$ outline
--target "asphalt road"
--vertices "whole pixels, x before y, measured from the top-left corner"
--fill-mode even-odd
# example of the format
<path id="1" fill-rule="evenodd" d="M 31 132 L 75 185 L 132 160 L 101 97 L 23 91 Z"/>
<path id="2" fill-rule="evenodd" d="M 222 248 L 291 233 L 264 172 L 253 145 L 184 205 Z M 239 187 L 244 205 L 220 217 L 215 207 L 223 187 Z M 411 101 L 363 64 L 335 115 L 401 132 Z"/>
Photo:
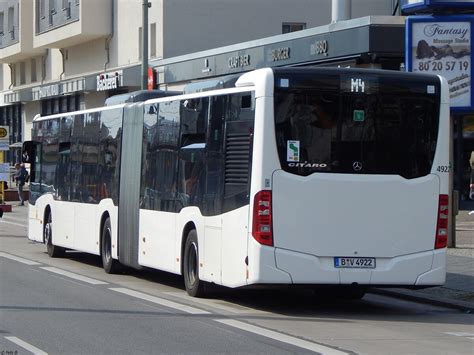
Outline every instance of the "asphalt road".
<path id="1" fill-rule="evenodd" d="M 44 245 L 32 243 L 26 239 L 26 229 L 20 217 L 12 213 L 0 221 L 0 355 L 13 354 L 135 354 L 218 353 L 273 354 L 313 352 L 328 354 L 472 354 L 474 350 L 474 316 L 460 311 L 370 294 L 360 301 L 322 300 L 305 290 L 251 291 L 217 289 L 209 299 L 192 299 L 185 294 L 180 277 L 161 272 L 151 271 L 140 272 L 129 270 L 119 275 L 108 275 L 103 272 L 99 258 L 82 253 L 68 252 L 66 258 L 52 259 L 47 256 Z"/>

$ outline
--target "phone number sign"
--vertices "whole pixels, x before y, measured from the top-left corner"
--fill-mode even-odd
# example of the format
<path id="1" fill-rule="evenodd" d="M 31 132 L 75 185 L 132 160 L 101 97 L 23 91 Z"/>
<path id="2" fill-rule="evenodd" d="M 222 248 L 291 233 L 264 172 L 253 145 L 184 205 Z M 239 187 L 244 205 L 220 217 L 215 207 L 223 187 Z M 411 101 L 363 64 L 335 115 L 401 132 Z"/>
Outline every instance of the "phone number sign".
<path id="1" fill-rule="evenodd" d="M 472 83 L 473 70 L 472 47 L 474 16 L 447 16 L 443 17 L 423 16 L 416 16 L 407 18 L 407 31 L 406 66 L 408 71 L 443 75 L 449 83 L 450 103 L 453 111 L 471 111 L 474 107 L 474 93 Z"/>

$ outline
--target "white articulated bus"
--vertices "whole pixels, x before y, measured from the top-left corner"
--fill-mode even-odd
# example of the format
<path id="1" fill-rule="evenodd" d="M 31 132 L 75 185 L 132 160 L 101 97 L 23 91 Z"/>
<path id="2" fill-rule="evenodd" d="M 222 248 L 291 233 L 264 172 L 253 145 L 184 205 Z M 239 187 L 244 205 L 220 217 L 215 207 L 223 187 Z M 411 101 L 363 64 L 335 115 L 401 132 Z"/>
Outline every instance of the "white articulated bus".
<path id="1" fill-rule="evenodd" d="M 31 164 L 31 190 L 28 237 L 45 243 L 50 256 L 58 256 L 70 249 L 101 255 L 105 271 L 114 272 L 120 264 L 136 268 L 148 267 L 183 275 L 187 292 L 194 296 L 203 295 L 205 283 L 214 283 L 234 288 L 252 285 L 331 285 L 346 290 L 376 286 L 423 287 L 443 284 L 445 280 L 450 170 L 450 127 L 447 83 L 441 77 L 401 72 L 332 68 L 265 68 L 226 79 L 217 89 L 38 118 L 33 121 L 33 140 L 24 144 L 23 159 Z"/>

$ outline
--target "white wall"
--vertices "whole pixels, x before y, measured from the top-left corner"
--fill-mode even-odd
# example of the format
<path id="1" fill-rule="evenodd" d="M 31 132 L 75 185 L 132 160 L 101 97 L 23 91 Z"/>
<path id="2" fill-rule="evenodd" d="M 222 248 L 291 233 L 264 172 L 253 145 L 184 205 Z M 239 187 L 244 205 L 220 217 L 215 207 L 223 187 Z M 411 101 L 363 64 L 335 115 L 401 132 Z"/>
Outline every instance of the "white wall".
<path id="1" fill-rule="evenodd" d="M 115 19 L 113 44 L 115 57 L 113 66 L 132 64 L 138 62 L 138 50 L 139 46 L 138 39 L 138 28 L 141 24 L 142 20 L 142 1 L 135 1 L 117 0 L 115 6 Z"/>
<path id="2" fill-rule="evenodd" d="M 307 23 L 307 28 L 330 23 L 330 0 L 270 0 L 264 1 L 242 0 L 200 0 L 198 7 L 195 0 L 173 0 L 164 3 L 164 58 L 170 57 L 266 37 L 282 33 L 282 22 L 290 22 Z"/>
<path id="3" fill-rule="evenodd" d="M 0 91 L 6 90 L 8 87 L 8 86 L 5 82 L 5 72 L 8 68 L 9 67 L 5 64 L 0 64 Z"/>
<path id="4" fill-rule="evenodd" d="M 66 70 L 65 73 L 66 77 L 70 77 L 77 76 L 89 73 L 99 72 L 104 70 L 104 66 L 107 60 L 107 57 L 105 47 L 106 39 L 102 38 L 72 47 L 67 48 L 67 59 L 65 65 Z"/>
<path id="5" fill-rule="evenodd" d="M 282 30 L 282 24 L 286 22 L 306 23 L 308 28 L 325 25 L 331 23 L 331 0 L 269 0 L 265 1 L 245 0 L 173 0 L 164 2 L 164 54 L 165 58 L 238 43 L 281 34 Z M 391 15 L 392 0 L 352 0 L 352 18 L 361 17 L 369 15 Z"/>
<path id="6" fill-rule="evenodd" d="M 366 16 L 385 15 L 392 15 L 392 0 L 351 0 L 351 18 L 357 18 Z"/>
<path id="7" fill-rule="evenodd" d="M 48 54 L 46 58 L 46 73 L 45 80 L 46 82 L 51 81 L 55 81 L 59 80 L 61 73 L 63 69 L 61 52 L 60 54 L 59 49 L 49 49 Z M 40 71 L 40 76 L 37 80 L 41 81 L 41 71 Z M 40 65 L 42 65 L 41 62 L 40 60 Z"/>
<path id="8" fill-rule="evenodd" d="M 33 102 L 29 102 L 24 104 L 23 107 L 23 115 L 22 119 L 23 123 L 23 141 L 27 140 L 31 140 L 32 119 L 33 119 L 35 115 L 39 113 L 41 110 L 39 101 L 35 101 Z"/>

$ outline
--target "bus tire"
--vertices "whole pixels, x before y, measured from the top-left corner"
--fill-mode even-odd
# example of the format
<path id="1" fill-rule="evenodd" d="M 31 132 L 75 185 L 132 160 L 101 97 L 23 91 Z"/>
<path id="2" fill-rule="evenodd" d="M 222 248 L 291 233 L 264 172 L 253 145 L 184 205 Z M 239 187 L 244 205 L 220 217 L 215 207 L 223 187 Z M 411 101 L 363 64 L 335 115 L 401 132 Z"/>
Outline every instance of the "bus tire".
<path id="1" fill-rule="evenodd" d="M 52 214 L 53 213 L 49 212 L 46 219 L 46 223 L 44 225 L 43 232 L 43 236 L 44 242 L 46 245 L 47 253 L 50 257 L 55 258 L 64 256 L 65 252 L 65 249 L 61 247 L 53 245 L 52 234 Z"/>
<path id="2" fill-rule="evenodd" d="M 205 294 L 205 283 L 199 279 L 199 252 L 197 236 L 196 230 L 192 229 L 188 234 L 186 240 L 184 249 L 183 266 L 183 270 L 184 282 L 186 290 L 189 295 L 193 297 L 203 297 Z"/>
<path id="3" fill-rule="evenodd" d="M 120 267 L 119 262 L 112 257 L 112 250 L 111 235 L 112 237 L 110 218 L 106 218 L 102 231 L 101 246 L 101 255 L 103 267 L 106 273 L 110 274 L 114 274 L 118 272 Z"/>

